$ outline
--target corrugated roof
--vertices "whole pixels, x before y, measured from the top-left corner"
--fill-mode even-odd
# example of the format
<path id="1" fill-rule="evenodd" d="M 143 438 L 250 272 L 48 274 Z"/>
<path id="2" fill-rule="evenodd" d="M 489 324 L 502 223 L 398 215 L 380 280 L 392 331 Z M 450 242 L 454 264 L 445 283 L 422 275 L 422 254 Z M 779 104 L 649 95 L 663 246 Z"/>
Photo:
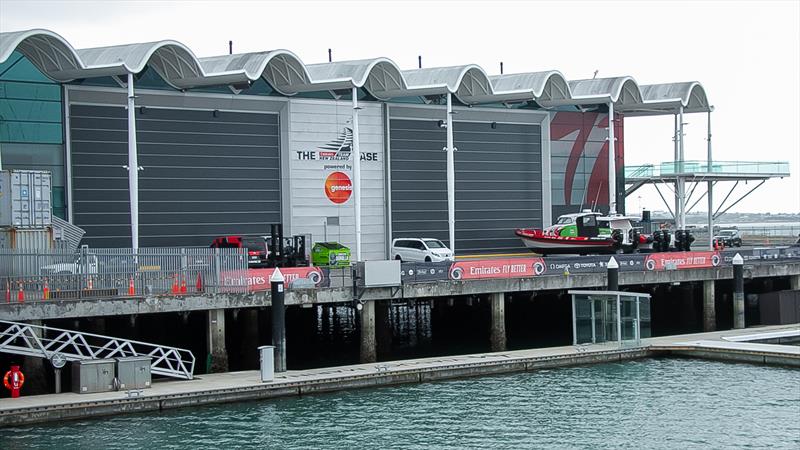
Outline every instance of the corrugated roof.
<path id="1" fill-rule="evenodd" d="M 64 38 L 49 30 L 36 29 L 24 31 L 0 33 L 0 63 L 6 61 L 15 50 L 21 52 L 48 77 L 59 82 L 67 82 L 75 79 L 138 73 L 150 66 L 170 85 L 177 89 L 216 85 L 245 85 L 263 77 L 279 94 L 288 95 L 304 92 L 362 88 L 381 101 L 401 97 L 452 94 L 465 105 L 533 100 L 543 107 L 567 105 L 586 105 L 613 102 L 619 111 L 630 115 L 671 114 L 683 105 L 685 113 L 707 111 L 710 107 L 704 88 L 697 82 L 650 85 L 640 87 L 631 76 L 568 81 L 559 71 L 552 71 L 489 76 L 483 68 L 474 64 L 402 71 L 391 59 L 383 58 L 306 65 L 288 49 L 201 58 L 197 58 L 188 47 L 177 41 L 161 41 L 75 50 Z"/>

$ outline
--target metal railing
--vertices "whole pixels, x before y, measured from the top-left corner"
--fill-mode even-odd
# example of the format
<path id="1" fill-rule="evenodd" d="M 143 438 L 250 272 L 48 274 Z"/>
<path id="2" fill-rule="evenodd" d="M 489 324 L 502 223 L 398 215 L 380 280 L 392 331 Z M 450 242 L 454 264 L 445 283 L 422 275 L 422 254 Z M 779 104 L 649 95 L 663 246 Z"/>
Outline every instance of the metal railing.
<path id="1" fill-rule="evenodd" d="M 672 162 L 663 162 L 657 165 L 651 164 L 625 166 L 625 178 L 647 178 L 679 174 L 701 174 L 705 173 L 724 174 L 759 174 L 777 176 L 789 176 L 789 162 L 739 161 L 713 161 L 709 167 L 708 161 L 694 160 L 695 161 Z"/>
<path id="2" fill-rule="evenodd" d="M 82 247 L 78 252 L 60 250 L 38 251 L 0 250 L 0 286 L 6 302 L 103 297 L 156 295 L 175 295 L 195 293 L 246 292 L 246 286 L 226 285 L 224 276 L 241 276 L 247 272 L 247 256 L 244 249 L 230 248 L 217 249 L 207 248 L 141 248 L 136 251 L 128 248 L 114 248 L 100 249 Z"/>
<path id="3" fill-rule="evenodd" d="M 118 338 L 55 328 L 0 320 L 0 352 L 21 355 L 39 357 L 49 359 L 58 353 L 68 361 L 117 358 L 137 356 L 146 356 L 151 358 L 151 373 L 168 377 L 191 380 L 193 376 L 195 357 L 189 350 Z"/>

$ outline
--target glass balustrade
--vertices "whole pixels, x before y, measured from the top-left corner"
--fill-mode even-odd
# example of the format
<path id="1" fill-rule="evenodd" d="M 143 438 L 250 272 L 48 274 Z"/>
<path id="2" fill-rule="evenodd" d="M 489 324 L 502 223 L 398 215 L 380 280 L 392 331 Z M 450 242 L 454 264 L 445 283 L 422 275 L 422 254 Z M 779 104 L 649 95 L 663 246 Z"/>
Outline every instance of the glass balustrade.
<path id="1" fill-rule="evenodd" d="M 665 162 L 658 164 L 650 164 L 630 166 L 625 166 L 625 178 L 647 178 L 680 174 L 700 174 L 704 173 L 725 174 L 740 174 L 745 175 L 760 174 L 776 176 L 789 176 L 789 162 L 731 161 L 713 161 L 710 166 L 707 161 L 685 161 L 683 162 Z"/>

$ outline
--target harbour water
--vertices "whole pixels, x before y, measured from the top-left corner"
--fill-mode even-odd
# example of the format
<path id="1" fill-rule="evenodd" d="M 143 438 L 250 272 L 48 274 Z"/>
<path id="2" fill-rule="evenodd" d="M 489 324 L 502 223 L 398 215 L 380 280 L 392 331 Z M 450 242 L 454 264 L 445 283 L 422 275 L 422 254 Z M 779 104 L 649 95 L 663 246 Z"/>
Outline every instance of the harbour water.
<path id="1" fill-rule="evenodd" d="M 171 411 L 148 415 L 133 415 L 0 430 L 2 448 L 239 448 L 246 447 L 275 448 L 565 448 L 638 448 L 745 447 L 798 448 L 800 441 L 800 373 L 795 369 L 683 359 L 650 359 L 637 361 L 402 386 Z"/>

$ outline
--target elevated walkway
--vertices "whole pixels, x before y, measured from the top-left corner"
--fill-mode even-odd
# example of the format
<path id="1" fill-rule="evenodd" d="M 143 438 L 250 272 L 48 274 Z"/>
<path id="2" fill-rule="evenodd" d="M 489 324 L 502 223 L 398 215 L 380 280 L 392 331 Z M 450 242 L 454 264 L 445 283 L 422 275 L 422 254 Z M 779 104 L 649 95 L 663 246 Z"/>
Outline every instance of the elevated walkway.
<path id="1" fill-rule="evenodd" d="M 0 320 L 0 352 L 49 359 L 59 355 L 68 361 L 116 358 L 138 356 L 146 356 L 151 358 L 151 373 L 168 377 L 188 380 L 192 380 L 195 361 L 194 356 L 189 350 L 100 335 L 22 323 Z"/>

